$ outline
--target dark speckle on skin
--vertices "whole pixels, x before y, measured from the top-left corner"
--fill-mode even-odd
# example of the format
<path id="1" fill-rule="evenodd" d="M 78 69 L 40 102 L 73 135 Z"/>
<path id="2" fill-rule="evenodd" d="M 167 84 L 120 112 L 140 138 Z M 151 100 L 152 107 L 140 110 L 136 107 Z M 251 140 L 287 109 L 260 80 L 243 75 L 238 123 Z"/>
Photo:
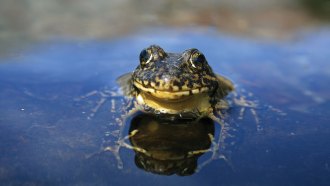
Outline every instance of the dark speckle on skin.
<path id="1" fill-rule="evenodd" d="M 197 119 L 207 116 L 221 124 L 221 115 L 217 114 L 219 110 L 228 107 L 223 98 L 231 91 L 235 89 L 231 81 L 220 75 L 216 75 L 208 64 L 203 54 L 196 49 L 188 49 L 181 53 L 166 53 L 161 47 L 154 45 L 142 50 L 140 57 L 140 63 L 132 74 L 128 74 L 117 80 L 123 87 L 124 93 L 131 98 L 130 100 L 135 108 L 130 110 L 136 111 L 140 110 L 154 114 L 168 116 L 172 119 L 178 118 L 179 119 Z"/>
<path id="2" fill-rule="evenodd" d="M 140 62 L 145 65 L 139 65 L 136 69 L 133 74 L 133 80 L 144 82 L 145 81 L 154 82 L 154 84 L 148 83 L 147 85 L 143 84 L 146 88 L 152 88 L 156 90 L 171 91 L 175 85 L 180 90 L 188 90 L 199 89 L 203 87 L 207 87 L 211 90 L 214 90 L 218 81 L 216 77 L 211 68 L 204 57 L 198 57 L 203 54 L 196 49 L 189 49 L 180 54 L 178 53 L 165 53 L 163 49 L 155 45 L 153 45 L 148 48 L 142 51 L 148 51 L 155 57 L 151 60 L 147 62 Z M 192 62 L 203 64 L 203 68 L 197 68 L 197 63 L 195 66 Z M 142 55 L 142 60 L 147 60 Z M 194 57 L 194 61 L 190 59 Z M 197 60 L 204 60 L 202 61 L 195 61 Z"/>

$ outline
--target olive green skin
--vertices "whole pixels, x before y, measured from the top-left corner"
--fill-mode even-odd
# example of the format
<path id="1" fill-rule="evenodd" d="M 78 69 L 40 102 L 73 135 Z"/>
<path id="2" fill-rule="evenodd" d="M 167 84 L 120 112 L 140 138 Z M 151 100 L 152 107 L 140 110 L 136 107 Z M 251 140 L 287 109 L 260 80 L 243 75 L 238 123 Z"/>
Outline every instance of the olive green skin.
<path id="1" fill-rule="evenodd" d="M 213 72 L 211 68 L 207 63 L 203 54 L 202 54 L 196 49 L 189 49 L 185 51 L 181 54 L 173 53 L 166 53 L 163 49 L 155 45 L 153 45 L 148 48 L 142 51 L 140 57 L 140 63 L 133 73 L 132 78 L 135 82 L 141 83 L 144 87 L 153 89 L 161 91 L 181 91 L 186 90 L 190 91 L 194 89 L 201 89 L 202 87 L 206 87 L 210 89 L 210 91 L 215 90 L 218 86 L 218 80 L 216 76 Z M 200 57 L 200 61 L 194 61 L 190 60 L 192 55 L 200 55 L 196 58 Z M 148 61 L 149 57 L 151 59 Z M 189 94 L 193 94 L 192 92 Z"/>
<path id="2" fill-rule="evenodd" d="M 219 121 L 217 116 L 220 110 L 227 107 L 226 102 L 222 99 L 231 91 L 235 89 L 231 81 L 222 76 L 215 74 L 202 53 L 196 49 L 188 49 L 181 53 L 167 53 L 160 47 L 156 45 L 152 45 L 143 50 L 140 55 L 140 63 L 134 71 L 135 72 L 121 76 L 118 81 L 125 95 L 133 100 L 133 108 L 130 108 L 129 112 L 141 111 L 156 114 L 167 114 L 181 118 L 194 118 L 209 117 L 215 120 Z"/>

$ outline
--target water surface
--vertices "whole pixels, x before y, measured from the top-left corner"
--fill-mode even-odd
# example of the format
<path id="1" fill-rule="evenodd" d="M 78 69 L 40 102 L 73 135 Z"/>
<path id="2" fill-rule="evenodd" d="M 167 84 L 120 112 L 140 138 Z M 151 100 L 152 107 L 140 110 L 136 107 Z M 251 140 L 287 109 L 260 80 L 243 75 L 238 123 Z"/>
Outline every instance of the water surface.
<path id="1" fill-rule="evenodd" d="M 198 30 L 194 32 L 186 30 L 152 30 L 148 33 L 142 33 L 107 41 L 51 41 L 37 44 L 25 51 L 0 60 L 0 140 L 0 183 L 6 185 L 26 184 L 37 185 L 123 185 L 127 184 L 146 185 L 180 185 L 184 184 L 195 185 L 326 185 L 330 182 L 329 174 L 330 152 L 328 146 L 330 130 L 329 110 L 330 106 L 330 66 L 329 60 L 330 33 L 329 28 L 325 28 L 298 35 L 296 40 L 272 42 L 230 36 L 210 30 Z M 151 44 L 158 44 L 167 51 L 178 52 L 194 47 L 202 51 L 215 71 L 231 79 L 241 94 L 258 102 L 257 112 L 262 130 L 257 130 L 255 119 L 249 109 L 245 110 L 243 119 L 239 119 L 240 107 L 233 107 L 228 111 L 230 115 L 228 122 L 236 126 L 235 144 L 231 146 L 230 159 L 232 166 L 222 159 L 213 161 L 198 172 L 190 176 L 163 176 L 146 172 L 136 167 L 134 160 L 134 151 L 123 148 L 120 152 L 123 163 L 123 169 L 118 169 L 115 157 L 110 153 L 101 153 L 105 132 L 109 132 L 109 123 L 113 122 L 113 115 L 109 114 L 110 103 L 104 104 L 92 119 L 87 118 L 99 97 L 95 96 L 78 102 L 73 100 L 78 97 L 94 90 L 111 89 L 116 87 L 116 77 L 131 71 L 137 66 L 139 52 Z M 204 154 L 199 161 L 207 159 L 208 154 Z M 220 127 L 215 126 L 216 134 Z M 127 125 L 125 132 L 129 130 Z"/>

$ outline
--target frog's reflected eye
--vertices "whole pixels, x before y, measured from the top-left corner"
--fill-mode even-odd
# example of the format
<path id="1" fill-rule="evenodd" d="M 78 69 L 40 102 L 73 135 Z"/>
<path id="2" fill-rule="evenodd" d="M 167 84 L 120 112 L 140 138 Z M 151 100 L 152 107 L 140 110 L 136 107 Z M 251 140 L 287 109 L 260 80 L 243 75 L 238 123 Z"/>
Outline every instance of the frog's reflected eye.
<path id="1" fill-rule="evenodd" d="M 193 67 L 195 69 L 202 69 L 203 67 L 203 65 L 206 61 L 205 57 L 201 52 L 200 53 L 197 49 L 193 51 L 190 57 L 189 61 L 191 65 L 191 67 Z"/>
<path id="2" fill-rule="evenodd" d="M 152 53 L 148 50 L 147 49 L 143 49 L 145 50 L 142 50 L 139 57 L 141 66 L 143 67 L 151 61 L 153 57 Z"/>

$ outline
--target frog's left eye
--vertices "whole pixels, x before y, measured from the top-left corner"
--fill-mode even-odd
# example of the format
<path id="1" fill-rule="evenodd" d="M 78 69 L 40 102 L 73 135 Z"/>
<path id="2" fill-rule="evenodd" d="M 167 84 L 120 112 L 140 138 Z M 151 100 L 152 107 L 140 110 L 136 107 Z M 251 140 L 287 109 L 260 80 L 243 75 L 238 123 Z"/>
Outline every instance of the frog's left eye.
<path id="1" fill-rule="evenodd" d="M 140 61 L 140 65 L 143 67 L 150 62 L 153 58 L 153 56 L 150 50 L 145 49 L 143 50 L 142 50 L 139 57 Z"/>
<path id="2" fill-rule="evenodd" d="M 192 52 L 192 53 L 190 57 L 189 61 L 191 65 L 194 69 L 202 69 L 204 64 L 206 61 L 206 59 L 204 55 L 196 49 L 195 48 Z"/>

